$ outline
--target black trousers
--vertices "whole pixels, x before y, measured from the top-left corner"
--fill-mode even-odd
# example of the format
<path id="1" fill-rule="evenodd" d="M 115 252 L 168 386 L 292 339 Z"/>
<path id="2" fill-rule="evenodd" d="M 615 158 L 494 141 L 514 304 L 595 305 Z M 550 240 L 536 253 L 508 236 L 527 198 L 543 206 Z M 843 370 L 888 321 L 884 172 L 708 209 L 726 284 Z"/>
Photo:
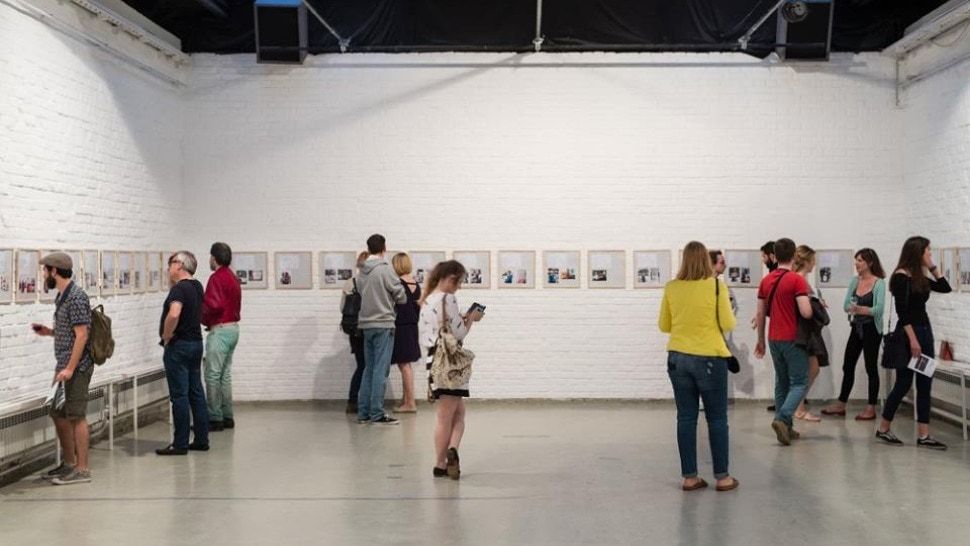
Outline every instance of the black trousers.
<path id="1" fill-rule="evenodd" d="M 879 376 L 878 359 L 881 337 L 872 321 L 864 324 L 860 327 L 853 325 L 845 350 L 843 369 L 844 374 L 840 394 L 838 399 L 844 403 L 848 401 L 854 385 L 856 367 L 860 354 L 864 355 L 865 368 L 868 378 L 868 404 L 875 405 L 878 401 L 880 381 Z"/>
<path id="2" fill-rule="evenodd" d="M 365 368 L 365 362 L 363 344 L 363 335 L 359 336 L 349 336 L 351 349 L 356 361 L 356 368 L 352 376 L 348 399 L 350 403 L 357 404 L 358 394 L 362 379 L 363 372 Z"/>
<path id="3" fill-rule="evenodd" d="M 882 417 L 888 421 L 892 421 L 902 399 L 909 391 L 913 383 L 914 374 L 916 378 L 916 403 L 917 421 L 922 424 L 929 424 L 930 418 L 932 378 L 915 372 L 907 367 L 896 369 L 896 382 L 886 401 Z M 913 326 L 914 332 L 920 345 L 922 353 L 935 358 L 933 333 L 930 324 Z M 902 328 L 897 328 L 901 335 L 906 335 Z"/>

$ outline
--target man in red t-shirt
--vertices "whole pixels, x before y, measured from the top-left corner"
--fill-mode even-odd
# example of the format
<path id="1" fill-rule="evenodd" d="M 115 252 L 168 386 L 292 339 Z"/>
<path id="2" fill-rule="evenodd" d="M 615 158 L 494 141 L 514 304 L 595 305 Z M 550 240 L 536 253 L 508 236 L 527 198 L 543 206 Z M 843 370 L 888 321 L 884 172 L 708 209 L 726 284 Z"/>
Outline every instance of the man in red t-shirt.
<path id="1" fill-rule="evenodd" d="M 774 251 L 779 267 L 763 279 L 758 289 L 758 309 L 756 317 L 758 340 L 755 350 L 755 357 L 761 359 L 765 354 L 765 320 L 769 315 L 771 319 L 768 332 L 768 342 L 775 371 L 775 403 L 776 413 L 772 426 L 780 443 L 789 446 L 794 435 L 792 424 L 793 413 L 807 392 L 809 365 L 807 352 L 795 344 L 799 314 L 809 320 L 813 314 L 809 296 L 809 286 L 802 276 L 791 271 L 796 245 L 791 239 L 784 238 L 776 241 Z"/>
<path id="2" fill-rule="evenodd" d="M 203 300 L 202 321 L 209 333 L 207 337 L 205 351 L 205 381 L 211 431 L 220 431 L 226 428 L 234 428 L 231 376 L 232 357 L 239 339 L 239 327 L 241 303 L 241 288 L 239 280 L 230 267 L 232 259 L 231 248 L 225 243 L 217 242 L 212 245 L 210 251 L 210 267 L 214 272 L 208 281 Z"/>

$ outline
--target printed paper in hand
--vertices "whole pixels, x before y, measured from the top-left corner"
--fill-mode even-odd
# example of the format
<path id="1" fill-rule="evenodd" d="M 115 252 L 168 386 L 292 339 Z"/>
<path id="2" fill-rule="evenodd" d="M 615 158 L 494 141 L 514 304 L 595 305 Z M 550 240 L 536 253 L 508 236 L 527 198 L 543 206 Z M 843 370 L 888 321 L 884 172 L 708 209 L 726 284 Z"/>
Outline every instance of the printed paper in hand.
<path id="1" fill-rule="evenodd" d="M 44 406 L 47 407 L 53 406 L 54 410 L 61 410 L 65 402 L 64 386 L 64 382 L 56 382 L 52 384 L 50 392 L 44 402 Z"/>
<path id="2" fill-rule="evenodd" d="M 935 359 L 924 354 L 922 354 L 917 358 L 912 358 L 907 367 L 916 372 L 929 377 L 932 377 L 938 364 Z"/>

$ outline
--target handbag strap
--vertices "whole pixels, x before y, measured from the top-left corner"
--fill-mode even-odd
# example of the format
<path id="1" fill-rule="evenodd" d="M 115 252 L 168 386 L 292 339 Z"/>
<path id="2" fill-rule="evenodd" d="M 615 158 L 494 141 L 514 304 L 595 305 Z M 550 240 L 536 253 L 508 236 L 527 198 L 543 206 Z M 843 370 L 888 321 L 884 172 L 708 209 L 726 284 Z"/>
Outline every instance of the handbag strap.
<path id="1" fill-rule="evenodd" d="M 714 279 L 715 287 L 715 316 L 718 329 L 723 338 L 723 330 L 721 327 L 719 317 L 719 286 L 720 284 L 718 279 L 715 275 Z"/>
<path id="2" fill-rule="evenodd" d="M 775 294 L 782 279 L 789 271 L 788 269 L 782 271 L 779 276 L 769 295 L 768 299 L 766 303 L 766 315 L 769 316 L 771 315 L 771 308 Z"/>

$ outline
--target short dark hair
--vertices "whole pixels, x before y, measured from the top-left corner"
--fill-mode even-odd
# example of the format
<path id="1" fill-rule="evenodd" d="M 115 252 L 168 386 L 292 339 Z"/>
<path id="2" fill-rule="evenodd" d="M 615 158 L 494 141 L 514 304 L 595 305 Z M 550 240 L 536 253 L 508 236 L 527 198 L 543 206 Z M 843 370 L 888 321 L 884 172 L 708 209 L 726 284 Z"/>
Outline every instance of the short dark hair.
<path id="1" fill-rule="evenodd" d="M 67 269 L 55 268 L 51 266 L 46 266 L 45 264 L 44 268 L 49 272 L 56 271 L 57 275 L 63 278 L 68 279 L 72 278 L 73 274 L 72 269 Z"/>
<path id="2" fill-rule="evenodd" d="M 794 258 L 796 249 L 796 245 L 794 241 L 788 238 L 782 238 L 774 241 L 774 254 L 778 263 L 786 263 L 791 262 Z"/>
<path id="3" fill-rule="evenodd" d="M 372 255 L 380 254 L 386 251 L 386 241 L 383 235 L 377 234 L 373 234 L 367 240 L 367 246 L 368 252 Z"/>
<path id="4" fill-rule="evenodd" d="M 716 265 L 718 261 L 718 257 L 722 255 L 722 251 L 720 250 L 709 250 L 709 254 L 712 266 Z"/>
<path id="5" fill-rule="evenodd" d="M 775 241 L 769 241 L 762 245 L 760 249 L 762 253 L 770 255 L 775 253 Z"/>
<path id="6" fill-rule="evenodd" d="M 212 243 L 210 250 L 210 255 L 214 258 L 216 263 L 221 266 L 227 266 L 231 264 L 232 258 L 232 252 L 230 247 L 228 244 L 221 242 Z"/>

